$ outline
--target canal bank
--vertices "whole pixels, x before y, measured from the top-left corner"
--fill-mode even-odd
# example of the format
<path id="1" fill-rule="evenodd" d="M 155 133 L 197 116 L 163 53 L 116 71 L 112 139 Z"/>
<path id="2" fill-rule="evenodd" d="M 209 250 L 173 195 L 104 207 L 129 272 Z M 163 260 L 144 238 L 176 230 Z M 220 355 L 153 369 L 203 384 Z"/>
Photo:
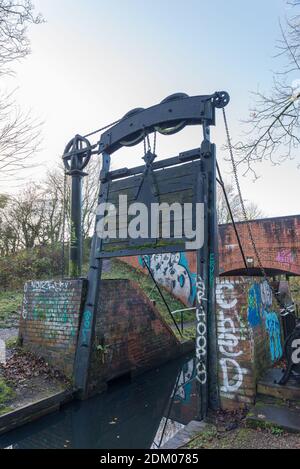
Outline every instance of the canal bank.
<path id="1" fill-rule="evenodd" d="M 182 428 L 197 416 L 197 396 L 195 388 L 195 361 L 191 356 L 186 356 L 148 372 L 130 381 L 125 377 L 112 383 L 106 392 L 85 401 L 75 401 L 66 405 L 62 409 L 31 423 L 27 424 L 0 437 L 0 448 L 26 449 L 51 448 L 96 448 L 100 449 L 115 448 L 135 449 L 160 448 Z"/>

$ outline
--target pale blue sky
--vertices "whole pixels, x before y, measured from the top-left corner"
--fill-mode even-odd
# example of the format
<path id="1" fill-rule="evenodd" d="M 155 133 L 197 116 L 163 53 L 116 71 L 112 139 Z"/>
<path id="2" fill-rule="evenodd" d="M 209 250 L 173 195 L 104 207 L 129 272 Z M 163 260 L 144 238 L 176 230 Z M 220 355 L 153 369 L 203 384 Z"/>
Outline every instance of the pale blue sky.
<path id="1" fill-rule="evenodd" d="M 290 9 L 284 0 L 253 0 L 249 2 L 238 0 L 184 0 L 35 0 L 36 7 L 45 16 L 47 23 L 30 29 L 32 55 L 17 66 L 17 76 L 9 80 L 6 86 L 18 86 L 18 101 L 26 108 L 31 108 L 34 114 L 45 121 L 43 132 L 43 149 L 38 158 L 43 166 L 27 175 L 33 179 L 41 178 L 48 167 L 54 166 L 62 153 L 65 145 L 75 133 L 86 133 L 120 117 L 133 108 L 153 105 L 174 92 L 181 91 L 191 94 L 208 94 L 218 90 L 227 90 L 231 96 L 231 104 L 226 108 L 234 140 L 242 133 L 239 120 L 248 117 L 251 91 L 259 87 L 267 91 L 272 82 L 272 70 L 280 64 L 274 58 L 276 41 L 279 37 L 279 18 L 283 19 Z M 295 161 L 278 168 L 266 163 L 257 167 L 262 179 L 253 184 L 251 178 L 241 178 L 245 198 L 255 201 L 268 216 L 300 213 L 300 172 Z M 158 152 L 161 157 L 176 154 L 178 150 L 192 148 L 200 144 L 201 129 L 189 129 L 174 137 L 158 137 Z M 140 147 L 114 156 L 114 166 L 132 166 L 140 162 L 141 151 Z M 220 112 L 212 137 L 218 146 L 220 162 L 224 155 L 220 148 L 225 141 L 223 125 Z M 222 163 L 224 175 L 229 171 L 228 165 Z"/>

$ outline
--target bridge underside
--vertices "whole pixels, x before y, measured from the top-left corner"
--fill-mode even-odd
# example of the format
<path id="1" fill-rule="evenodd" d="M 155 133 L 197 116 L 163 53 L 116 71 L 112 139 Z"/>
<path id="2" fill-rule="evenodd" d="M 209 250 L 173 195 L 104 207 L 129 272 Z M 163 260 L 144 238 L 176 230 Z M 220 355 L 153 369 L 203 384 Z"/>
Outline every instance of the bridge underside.
<path id="1" fill-rule="evenodd" d="M 249 269 L 242 268 L 238 268 L 220 273 L 220 276 L 224 277 L 227 276 L 242 276 L 251 277 L 253 276 L 258 277 L 262 277 L 263 275 L 261 271 L 258 267 L 253 267 L 255 268 L 247 268 Z M 265 272 L 268 277 L 274 277 L 282 275 L 293 276 L 300 276 L 300 274 L 289 270 L 278 269 L 274 268 L 264 268 Z"/>

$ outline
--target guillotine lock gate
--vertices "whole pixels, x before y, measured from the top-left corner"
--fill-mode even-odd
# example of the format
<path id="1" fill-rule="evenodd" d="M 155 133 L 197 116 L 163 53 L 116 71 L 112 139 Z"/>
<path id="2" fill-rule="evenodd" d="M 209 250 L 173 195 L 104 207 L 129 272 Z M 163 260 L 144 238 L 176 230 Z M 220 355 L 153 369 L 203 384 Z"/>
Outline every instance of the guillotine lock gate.
<path id="1" fill-rule="evenodd" d="M 111 128 L 103 133 L 99 141 L 93 146 L 86 138 L 77 135 L 67 146 L 63 157 L 65 166 L 72 178 L 72 191 L 80 195 L 83 171 L 92 154 L 102 155 L 102 163 L 95 229 L 92 241 L 88 278 L 88 287 L 79 334 L 75 363 L 75 387 L 83 398 L 86 394 L 93 334 L 98 303 L 105 292 L 101 290 L 101 275 L 103 259 L 115 257 L 138 256 L 187 251 L 196 251 L 197 267 L 196 296 L 196 377 L 199 389 L 199 412 L 201 419 L 205 416 L 208 408 L 218 408 L 216 319 L 215 310 L 215 280 L 218 268 L 216 204 L 216 147 L 210 140 L 210 126 L 215 125 L 215 110 L 226 106 L 230 100 L 227 92 L 217 92 L 213 94 L 190 97 L 181 93 L 170 96 L 159 104 L 146 109 L 135 109 L 127 114 Z M 156 160 L 155 145 L 151 148 L 149 136 L 153 134 L 156 143 L 156 133 L 172 135 L 191 125 L 202 125 L 203 135 L 201 146 L 163 160 Z M 111 155 L 122 148 L 136 145 L 144 141 L 144 164 L 134 168 L 110 169 Z M 80 273 L 81 241 L 80 225 L 81 221 L 80 198 L 72 197 L 72 221 L 75 231 L 74 242 L 71 238 L 71 259 L 74 273 Z"/>

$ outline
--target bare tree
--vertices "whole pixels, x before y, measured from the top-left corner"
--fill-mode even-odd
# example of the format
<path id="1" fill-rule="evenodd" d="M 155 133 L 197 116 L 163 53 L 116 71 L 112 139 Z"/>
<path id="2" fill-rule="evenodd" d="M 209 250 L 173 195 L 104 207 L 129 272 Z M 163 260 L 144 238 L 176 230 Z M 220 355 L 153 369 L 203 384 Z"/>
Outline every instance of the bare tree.
<path id="1" fill-rule="evenodd" d="M 82 226 L 83 238 L 86 238 L 90 236 L 94 225 L 98 198 L 100 169 L 101 165 L 101 159 L 94 158 L 89 164 L 87 168 L 88 175 L 83 178 L 82 197 Z M 67 176 L 66 185 L 64 179 L 64 170 L 61 164 L 57 169 L 49 171 L 45 182 L 47 195 L 58 203 L 55 212 L 57 217 L 59 212 L 61 227 L 63 227 L 63 218 L 65 212 L 65 228 L 66 234 L 71 232 L 70 221 L 71 189 L 71 180 L 70 176 Z M 60 240 L 62 240 L 63 233 L 61 232 Z"/>
<path id="2" fill-rule="evenodd" d="M 23 113 L 14 101 L 12 93 L 8 94 L 2 94 L 0 97 L 0 179 L 7 178 L 7 175 L 14 176 L 19 169 L 33 165 L 31 158 L 38 149 L 40 144 L 40 135 L 41 125 L 30 117 L 30 113 Z"/>
<path id="3" fill-rule="evenodd" d="M 32 156 L 40 145 L 40 124 L 30 117 L 29 113 L 23 113 L 17 105 L 12 93 L 2 93 L 0 96 L 0 179 L 6 178 L 8 174 L 15 175 L 16 171 L 29 165 L 32 165 Z M 35 15 L 34 10 L 34 6 L 30 0 L 0 0 L 0 75 L 13 74 L 12 63 L 25 57 L 30 53 L 30 42 L 27 33 L 28 26 L 31 24 L 40 24 L 44 19 L 39 15 Z"/>
<path id="4" fill-rule="evenodd" d="M 239 195 L 236 192 L 233 185 L 229 183 L 225 183 L 224 186 L 234 219 L 234 221 L 244 221 L 243 211 Z M 220 185 L 218 185 L 217 192 L 217 215 L 218 223 L 221 224 L 231 223 L 231 218 L 228 209 L 226 201 L 224 195 L 223 190 Z M 245 200 L 245 207 L 248 220 L 252 220 L 264 217 L 263 213 L 255 203 Z"/>
<path id="5" fill-rule="evenodd" d="M 256 176 L 253 166 L 253 162 L 269 160 L 275 165 L 279 164 L 288 159 L 293 159 L 299 147 L 300 139 L 300 47 L 300 0 L 295 0 L 287 2 L 292 6 L 293 14 L 285 20 L 285 25 L 280 24 L 281 38 L 277 43 L 278 56 L 285 60 L 283 68 L 273 75 L 273 86 L 269 93 L 257 92 L 253 93 L 254 103 L 251 110 L 249 119 L 245 121 L 246 126 L 245 137 L 242 141 L 235 143 L 234 148 L 238 157 L 238 164 L 246 164 L 245 174 L 251 171 Z"/>
<path id="6" fill-rule="evenodd" d="M 30 42 L 27 35 L 27 29 L 29 24 L 38 24 L 44 21 L 40 14 L 36 15 L 34 12 L 34 6 L 30 0 L 0 0 L 0 74 L 9 73 L 12 71 L 9 67 L 12 62 L 25 57 L 30 53 Z"/>
<path id="7" fill-rule="evenodd" d="M 92 159 L 87 168 L 88 176 L 84 178 L 83 185 L 83 203 L 82 207 L 83 229 L 83 237 L 86 238 L 91 235 L 92 230 L 94 227 L 98 198 L 99 187 L 100 181 L 99 182 L 101 163 L 101 159 L 96 157 Z"/>

